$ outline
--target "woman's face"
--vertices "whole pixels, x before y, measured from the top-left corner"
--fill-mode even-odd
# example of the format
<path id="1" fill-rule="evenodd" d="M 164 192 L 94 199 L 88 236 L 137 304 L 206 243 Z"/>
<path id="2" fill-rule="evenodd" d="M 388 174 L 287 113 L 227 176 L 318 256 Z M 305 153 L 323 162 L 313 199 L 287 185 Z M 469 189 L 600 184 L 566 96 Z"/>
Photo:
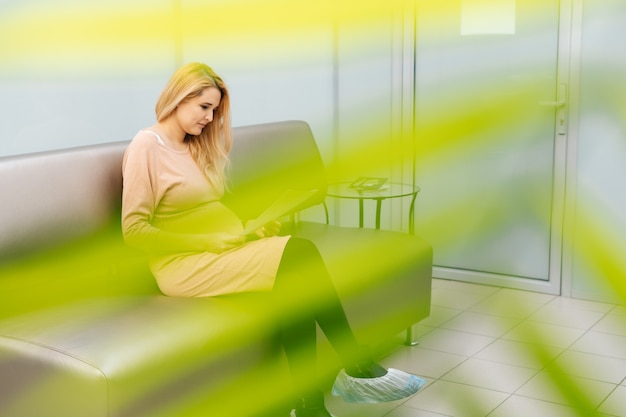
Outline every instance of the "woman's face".
<path id="1" fill-rule="evenodd" d="M 182 102 L 178 106 L 175 114 L 180 128 L 186 133 L 190 135 L 199 135 L 206 125 L 213 121 L 214 112 L 219 105 L 221 100 L 221 93 L 219 89 L 215 87 L 207 87 L 197 96 Z"/>

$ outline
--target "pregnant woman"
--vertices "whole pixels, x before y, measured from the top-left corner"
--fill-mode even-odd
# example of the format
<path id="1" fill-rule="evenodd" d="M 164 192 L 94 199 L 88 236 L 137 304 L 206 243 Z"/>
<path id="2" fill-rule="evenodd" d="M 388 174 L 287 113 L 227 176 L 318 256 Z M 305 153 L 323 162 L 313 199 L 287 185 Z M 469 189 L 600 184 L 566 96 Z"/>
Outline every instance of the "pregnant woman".
<path id="1" fill-rule="evenodd" d="M 245 227 L 239 218 L 220 201 L 228 184 L 225 176 L 231 142 L 229 91 L 220 77 L 206 64 L 192 63 L 181 67 L 171 77 L 156 104 L 156 123 L 138 133 L 126 149 L 123 166 L 122 228 L 126 242 L 147 252 L 151 270 L 163 294 L 178 297 L 206 297 L 248 292 L 267 292 L 273 300 L 296 300 L 304 292 L 321 301 L 302 306 L 302 311 L 280 322 L 283 345 L 294 381 L 294 389 L 298 396 L 292 417 L 330 417 L 321 391 L 309 385 L 314 378 L 316 358 L 316 322 L 321 327 L 345 366 L 335 381 L 332 393 L 352 402 L 375 402 L 395 400 L 414 394 L 425 384 L 421 378 L 395 369 L 386 369 L 374 362 L 354 336 L 320 254 L 314 244 L 307 240 L 279 235 L 280 223 L 272 222 L 246 236 L 241 234 Z"/>

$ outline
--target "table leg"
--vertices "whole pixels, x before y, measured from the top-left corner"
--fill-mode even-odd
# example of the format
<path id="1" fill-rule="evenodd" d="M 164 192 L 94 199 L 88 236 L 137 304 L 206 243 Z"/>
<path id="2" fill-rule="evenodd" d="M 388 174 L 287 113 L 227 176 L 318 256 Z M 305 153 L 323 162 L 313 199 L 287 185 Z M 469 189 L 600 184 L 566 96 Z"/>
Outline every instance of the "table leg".
<path id="1" fill-rule="evenodd" d="M 408 224 L 409 226 L 409 232 L 412 236 L 414 233 L 414 217 L 415 201 L 418 193 L 416 192 L 415 192 L 412 197 L 411 203 L 410 204 Z"/>
<path id="2" fill-rule="evenodd" d="M 376 199 L 376 223 L 375 227 L 377 230 L 380 229 L 381 214 L 382 200 L 383 199 Z"/>
<path id="3" fill-rule="evenodd" d="M 363 228 L 364 224 L 364 219 L 363 221 L 364 213 L 364 203 L 363 199 L 360 198 L 358 201 L 359 201 L 359 227 L 362 228 Z"/>

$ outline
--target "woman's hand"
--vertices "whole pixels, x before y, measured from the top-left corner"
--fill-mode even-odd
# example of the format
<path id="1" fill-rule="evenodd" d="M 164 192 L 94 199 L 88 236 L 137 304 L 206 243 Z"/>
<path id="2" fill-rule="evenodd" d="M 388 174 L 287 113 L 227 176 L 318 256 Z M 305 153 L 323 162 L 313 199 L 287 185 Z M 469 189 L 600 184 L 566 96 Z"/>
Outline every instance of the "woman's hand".
<path id="1" fill-rule="evenodd" d="M 207 235 L 207 250 L 211 252 L 218 253 L 222 253 L 229 250 L 239 246 L 245 242 L 245 236 L 234 235 L 229 233 L 221 232 L 219 233 L 214 233 Z"/>
<path id="2" fill-rule="evenodd" d="M 275 220 L 268 223 L 262 227 L 256 230 L 252 235 L 252 237 L 257 238 L 261 238 L 275 236 L 280 232 L 281 227 L 281 223 Z"/>

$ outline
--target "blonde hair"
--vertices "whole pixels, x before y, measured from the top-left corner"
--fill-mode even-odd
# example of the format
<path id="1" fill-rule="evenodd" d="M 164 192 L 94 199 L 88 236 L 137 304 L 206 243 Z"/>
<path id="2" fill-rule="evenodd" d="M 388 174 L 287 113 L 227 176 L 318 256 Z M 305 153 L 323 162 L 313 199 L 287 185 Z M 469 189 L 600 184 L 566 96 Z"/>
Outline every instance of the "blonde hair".
<path id="1" fill-rule="evenodd" d="M 222 194 L 226 187 L 226 169 L 229 163 L 228 155 L 232 142 L 230 119 L 230 101 L 228 91 L 223 81 L 208 65 L 200 63 L 190 63 L 181 67 L 173 74 L 160 96 L 155 107 L 157 121 L 161 122 L 169 117 L 180 103 L 200 95 L 205 88 L 213 87 L 218 88 L 222 94 L 219 106 L 215 109 L 213 121 L 206 126 L 199 135 L 186 135 L 185 140 L 189 145 L 191 155 L 211 184 Z"/>

